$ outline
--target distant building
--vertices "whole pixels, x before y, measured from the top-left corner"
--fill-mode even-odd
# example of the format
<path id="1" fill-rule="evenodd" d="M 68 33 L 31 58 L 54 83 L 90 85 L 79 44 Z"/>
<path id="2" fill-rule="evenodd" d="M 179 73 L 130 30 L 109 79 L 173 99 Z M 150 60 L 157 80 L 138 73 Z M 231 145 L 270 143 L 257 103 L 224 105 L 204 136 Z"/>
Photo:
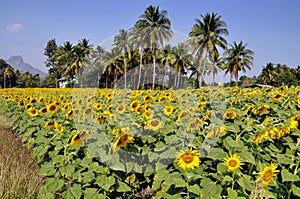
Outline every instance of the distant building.
<path id="1" fill-rule="evenodd" d="M 64 77 L 58 80 L 59 86 L 59 88 L 71 88 L 76 84 L 78 84 L 78 78 L 76 77 L 71 78 L 71 77 Z"/>

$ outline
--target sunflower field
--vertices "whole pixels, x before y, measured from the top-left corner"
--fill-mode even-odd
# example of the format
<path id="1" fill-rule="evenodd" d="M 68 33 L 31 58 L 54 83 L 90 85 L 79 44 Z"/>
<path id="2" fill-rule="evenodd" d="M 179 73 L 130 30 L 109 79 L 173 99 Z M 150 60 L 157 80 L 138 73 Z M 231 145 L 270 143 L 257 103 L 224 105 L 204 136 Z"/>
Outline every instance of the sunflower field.
<path id="1" fill-rule="evenodd" d="M 1 114 L 8 116 L 13 123 L 13 130 L 18 132 L 24 145 L 32 150 L 32 156 L 42 165 L 38 173 L 45 177 L 45 182 L 39 191 L 38 198 L 48 199 L 55 198 L 205 198 L 293 198 L 300 197 L 300 88 L 283 86 L 278 88 L 248 88 L 230 87 L 226 88 L 220 87 L 214 88 L 171 90 L 144 90 L 88 89 L 0 89 L 0 100 Z"/>

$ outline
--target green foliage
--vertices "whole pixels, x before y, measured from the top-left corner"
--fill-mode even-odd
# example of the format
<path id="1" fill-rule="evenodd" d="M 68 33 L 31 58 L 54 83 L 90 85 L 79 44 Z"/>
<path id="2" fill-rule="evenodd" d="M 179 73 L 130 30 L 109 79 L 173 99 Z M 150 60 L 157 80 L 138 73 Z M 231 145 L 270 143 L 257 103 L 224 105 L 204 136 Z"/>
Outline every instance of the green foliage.
<path id="1" fill-rule="evenodd" d="M 272 198 L 291 198 L 299 196 L 300 132 L 298 124 L 300 120 L 300 107 L 298 103 L 299 87 L 285 87 L 276 88 L 252 89 L 231 88 L 197 89 L 165 91 L 138 91 L 99 89 L 9 89 L 1 91 L 1 110 L 7 113 L 13 124 L 13 129 L 18 132 L 23 143 L 32 150 L 32 155 L 41 165 L 38 174 L 46 177 L 45 184 L 41 187 L 38 198 L 118 198 L 147 197 L 154 196 L 158 198 L 250 198 L 261 193 Z M 178 153 L 189 148 L 199 151 L 200 164 L 193 169 L 185 169 L 178 164 Z M 153 118 L 158 118 L 163 124 L 157 128 L 150 128 L 144 113 L 147 108 L 143 107 L 142 112 L 130 109 L 133 101 L 140 103 L 147 101 L 153 114 Z M 28 105 L 38 110 L 49 105 L 49 101 L 59 107 L 54 113 L 40 113 L 36 116 L 30 116 Z M 242 164 L 231 172 L 223 159 L 234 154 L 238 155 Z M 265 170 L 272 163 L 276 165 L 271 178 L 265 186 L 260 186 L 259 181 Z M 125 131 L 134 139 L 119 148 L 114 147 Z M 74 145 L 74 137 L 83 137 L 79 130 L 88 130 L 89 138 Z M 45 128 L 45 124 L 52 120 L 65 129 L 61 133 L 54 127 Z M 99 110 L 93 109 L 94 116 L 87 116 L 85 111 L 99 102 L 103 107 Z M 66 118 L 67 112 L 77 109 L 83 117 Z M 164 112 L 165 105 L 172 105 L 175 111 L 168 116 Z M 192 129 L 195 118 L 201 120 L 197 129 Z M 118 107 L 121 103 L 125 103 L 125 112 L 120 113 Z M 100 115 L 106 118 L 99 123 L 94 121 Z M 66 104 L 72 104 L 72 108 L 64 108 Z M 24 105 L 19 104 L 23 99 Z"/>

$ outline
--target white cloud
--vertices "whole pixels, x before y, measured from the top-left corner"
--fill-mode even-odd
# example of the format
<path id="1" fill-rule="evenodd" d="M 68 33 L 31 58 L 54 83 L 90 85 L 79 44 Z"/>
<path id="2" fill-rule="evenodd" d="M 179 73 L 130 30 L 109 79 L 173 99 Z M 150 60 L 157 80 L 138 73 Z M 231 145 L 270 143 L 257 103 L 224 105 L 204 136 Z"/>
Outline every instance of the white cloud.
<path id="1" fill-rule="evenodd" d="M 21 24 L 16 23 L 16 24 L 11 25 L 6 27 L 6 30 L 10 32 L 16 32 L 21 30 L 24 29 L 24 26 Z"/>

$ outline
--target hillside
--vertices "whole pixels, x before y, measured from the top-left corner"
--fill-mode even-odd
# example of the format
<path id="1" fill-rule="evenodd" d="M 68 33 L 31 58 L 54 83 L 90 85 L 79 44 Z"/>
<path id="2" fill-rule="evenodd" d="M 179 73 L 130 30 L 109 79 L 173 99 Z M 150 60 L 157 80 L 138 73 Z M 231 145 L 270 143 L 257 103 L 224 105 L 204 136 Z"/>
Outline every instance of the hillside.
<path id="1" fill-rule="evenodd" d="M 38 69 L 33 67 L 29 64 L 24 62 L 23 58 L 19 55 L 15 56 L 11 56 L 7 61 L 7 63 L 11 65 L 15 70 L 15 71 L 18 70 L 22 73 L 28 72 L 33 75 L 38 74 L 39 74 L 40 77 L 43 78 L 47 75 L 46 73 Z"/>

